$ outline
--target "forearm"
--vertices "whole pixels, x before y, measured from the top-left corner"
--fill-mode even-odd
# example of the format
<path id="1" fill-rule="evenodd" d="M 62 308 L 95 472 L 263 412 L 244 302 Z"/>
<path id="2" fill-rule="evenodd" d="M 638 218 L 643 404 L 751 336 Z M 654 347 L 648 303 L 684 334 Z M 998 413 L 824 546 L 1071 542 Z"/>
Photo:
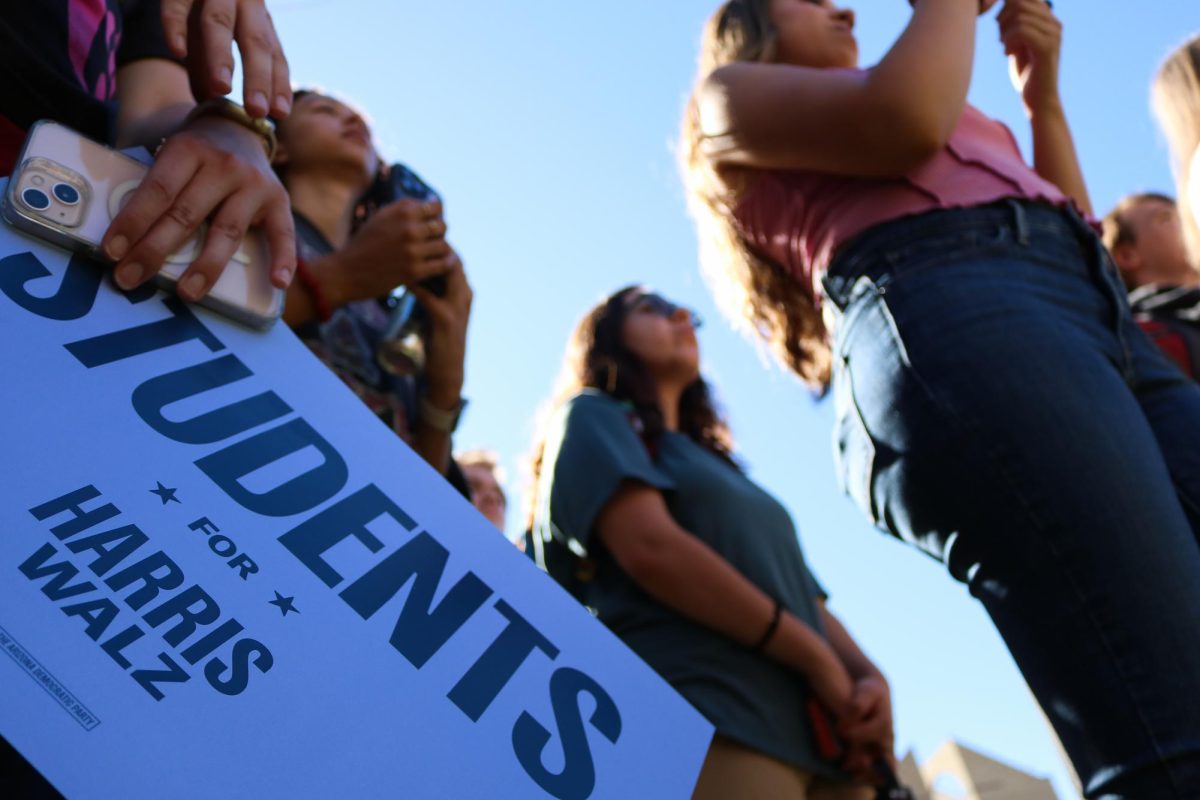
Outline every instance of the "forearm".
<path id="1" fill-rule="evenodd" d="M 869 90 L 882 98 L 893 98 L 894 110 L 901 120 L 910 120 L 920 129 L 944 142 L 954 129 L 965 105 L 972 74 L 976 21 L 979 9 L 978 0 L 916 0 L 911 20 L 902 35 L 875 68 L 870 71 L 867 78 Z"/>
<path id="2" fill-rule="evenodd" d="M 352 266 L 344 264 L 340 252 L 336 251 L 305 262 L 303 267 L 304 277 L 298 275 L 287 291 L 283 320 L 290 328 L 320 319 L 320 306 L 326 306 L 330 312 L 360 297 L 353 296 L 353 288 L 347 286 L 345 278 L 351 274 Z M 319 304 L 317 300 L 318 295 L 322 298 Z"/>
<path id="3" fill-rule="evenodd" d="M 462 399 L 464 348 L 455 346 L 457 342 L 448 342 L 449 336 L 443 332 L 433 330 L 426 344 L 427 363 L 425 377 L 424 402 L 436 409 L 449 413 L 461 407 Z M 429 424 L 419 416 L 414 431 L 414 448 L 424 460 L 444 475 L 449 470 L 452 448 L 452 434 Z"/>
<path id="4" fill-rule="evenodd" d="M 773 615 L 775 601 L 709 547 L 692 536 L 676 536 L 668 552 L 662 552 L 652 566 L 640 569 L 633 579 L 652 597 L 685 617 L 745 646 L 752 646 L 758 643 L 767 630 Z M 815 630 L 785 610 L 765 650 L 768 656 L 803 674 L 811 676 L 827 672 L 834 653 Z"/>
<path id="5" fill-rule="evenodd" d="M 152 150 L 166 137 L 178 130 L 187 115 L 195 105 L 184 68 L 176 63 L 160 59 L 143 59 L 124 66 L 117 72 L 117 96 L 116 143 L 118 147 L 144 146 Z"/>
<path id="6" fill-rule="evenodd" d="M 451 434 L 435 429 L 428 425 L 424 424 L 419 419 L 413 434 L 413 448 L 418 455 L 441 474 L 445 475 L 449 469 L 452 446 L 452 438 Z"/>
<path id="7" fill-rule="evenodd" d="M 116 144 L 118 148 L 142 146 L 153 152 L 162 141 L 180 129 L 186 116 L 194 106 L 194 103 L 179 103 L 136 118 L 127 118 L 124 122 L 118 121 Z"/>
<path id="8" fill-rule="evenodd" d="M 286 293 L 283 321 L 290 327 L 294 328 L 318 318 L 315 302 L 310 289 L 299 279 L 291 284 Z"/>
<path id="9" fill-rule="evenodd" d="M 882 673 L 869 657 L 865 655 L 837 617 L 828 610 L 823 602 L 819 602 L 820 612 L 827 640 L 852 677 L 856 679 L 871 676 L 883 678 Z"/>
<path id="10" fill-rule="evenodd" d="M 1080 210 L 1087 214 L 1092 214 L 1093 210 L 1069 125 L 1060 102 L 1030 112 L 1035 172 L 1043 178 L 1056 186 L 1076 203 Z"/>

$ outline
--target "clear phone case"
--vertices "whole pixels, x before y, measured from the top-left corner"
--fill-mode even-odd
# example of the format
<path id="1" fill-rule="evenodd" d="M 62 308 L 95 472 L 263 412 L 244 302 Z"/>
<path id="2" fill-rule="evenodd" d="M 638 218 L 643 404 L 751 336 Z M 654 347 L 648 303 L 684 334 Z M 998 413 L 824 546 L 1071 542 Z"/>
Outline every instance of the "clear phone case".
<path id="1" fill-rule="evenodd" d="M 71 250 L 104 260 L 99 247 L 106 229 L 150 168 L 145 164 L 91 140 L 56 122 L 39 121 L 31 128 L 4 197 L 2 210 L 3 218 L 18 229 Z M 209 293 L 198 303 L 255 328 L 268 328 L 282 314 L 285 292 L 270 284 L 269 261 L 265 240 L 259 231 L 251 230 Z M 170 255 L 154 281 L 163 288 L 172 289 L 188 265 L 199 253 L 207 227 L 203 225 L 195 236 Z"/>

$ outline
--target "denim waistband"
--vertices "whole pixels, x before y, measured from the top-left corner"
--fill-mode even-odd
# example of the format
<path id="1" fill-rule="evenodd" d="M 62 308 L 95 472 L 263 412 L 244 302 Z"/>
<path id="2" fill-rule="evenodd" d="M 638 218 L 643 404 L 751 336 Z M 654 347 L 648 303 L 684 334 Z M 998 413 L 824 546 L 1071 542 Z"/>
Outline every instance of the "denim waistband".
<path id="1" fill-rule="evenodd" d="M 876 278 L 896 268 L 901 263 L 896 254 L 921 252 L 936 249 L 949 253 L 957 249 L 955 238 L 965 244 L 979 241 L 981 232 L 994 236 L 1005 230 L 1012 244 L 1024 246 L 1037 245 L 1051 239 L 1078 246 L 1081 254 L 1091 262 L 1102 247 L 1094 230 L 1073 207 L 1057 207 L 1042 202 L 1013 198 L 977 207 L 937 210 L 895 220 L 875 226 L 854 237 L 840 247 L 822 281 L 827 295 L 837 305 L 842 306 L 851 287 L 860 276 Z"/>

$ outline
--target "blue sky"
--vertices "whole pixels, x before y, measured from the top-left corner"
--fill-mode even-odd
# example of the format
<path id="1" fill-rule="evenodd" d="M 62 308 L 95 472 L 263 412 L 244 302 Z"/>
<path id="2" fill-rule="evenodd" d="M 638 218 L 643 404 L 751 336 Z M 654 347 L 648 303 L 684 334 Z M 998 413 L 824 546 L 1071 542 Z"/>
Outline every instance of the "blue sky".
<path id="1" fill-rule="evenodd" d="M 810 562 L 833 594 L 833 607 L 892 680 L 899 747 L 927 758 L 944 739 L 955 738 L 1054 781 L 1062 799 L 1074 795 L 1045 725 L 1006 650 L 980 608 L 938 563 L 875 532 L 836 487 L 831 460 L 831 403 L 815 403 L 798 383 L 765 363 L 718 315 L 697 270 L 695 241 L 675 168 L 673 145 L 684 100 L 692 81 L 699 33 L 713 0 L 611 0 L 605 4 L 557 0 L 421 3 L 404 0 L 277 0 L 271 4 L 298 86 L 320 86 L 365 108 L 386 157 L 408 163 L 445 196 L 451 239 L 463 256 L 476 296 L 470 334 L 466 392 L 471 401 L 457 443 L 498 450 L 510 474 L 510 535 L 519 531 L 520 463 L 530 444 L 535 411 L 548 392 L 573 323 L 601 296 L 626 283 L 644 282 L 697 309 L 708 322 L 700 337 L 706 373 L 717 385 L 752 476 L 790 506 Z M 1128 191 L 1172 187 L 1166 151 L 1148 111 L 1147 88 L 1158 62 L 1197 25 L 1191 3 L 1163 0 L 1128 3 L 1057 0 L 1066 27 L 1062 84 L 1094 204 L 1102 212 Z M 1027 153 L 1028 128 L 1008 77 L 993 18 L 980 21 L 972 102 L 1010 124 Z M 878 60 L 902 27 L 909 11 L 904 0 L 864 0 L 855 7 L 864 66 Z"/>

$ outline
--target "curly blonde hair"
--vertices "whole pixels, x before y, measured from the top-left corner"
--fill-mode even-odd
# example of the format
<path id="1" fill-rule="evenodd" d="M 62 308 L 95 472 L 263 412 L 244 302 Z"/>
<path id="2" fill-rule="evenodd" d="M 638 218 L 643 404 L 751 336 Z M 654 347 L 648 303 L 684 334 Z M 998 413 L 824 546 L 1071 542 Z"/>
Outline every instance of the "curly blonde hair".
<path id="1" fill-rule="evenodd" d="M 778 34 L 769 14 L 769 0 L 729 0 L 708 20 L 702 39 L 697 80 L 684 112 L 679 150 L 681 171 L 687 191 L 689 208 L 697 229 L 702 270 L 719 307 L 738 329 L 762 341 L 778 361 L 812 388 L 822 392 L 828 385 L 830 373 L 830 352 L 826 327 L 809 289 L 796 280 L 783 265 L 754 251 L 738 228 L 733 211 L 756 175 L 748 169 L 721 168 L 706 152 L 697 99 L 699 87 L 716 68 L 736 61 L 775 62 Z"/>

